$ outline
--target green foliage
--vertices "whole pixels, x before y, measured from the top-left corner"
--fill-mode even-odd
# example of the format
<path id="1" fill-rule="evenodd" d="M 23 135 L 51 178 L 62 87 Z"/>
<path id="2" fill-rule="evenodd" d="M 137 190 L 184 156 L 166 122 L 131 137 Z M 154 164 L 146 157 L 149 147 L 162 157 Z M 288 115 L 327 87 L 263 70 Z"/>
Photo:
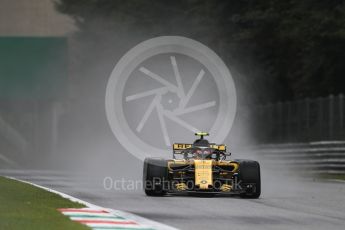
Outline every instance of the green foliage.
<path id="1" fill-rule="evenodd" d="M 252 43 L 256 43 L 256 52 L 261 55 L 257 57 L 263 62 L 262 68 L 272 69 L 267 77 L 276 78 L 279 82 L 284 84 L 286 90 L 283 95 L 279 95 L 284 99 L 291 99 L 310 96 L 311 97 L 322 96 L 344 92 L 343 77 L 345 70 L 343 63 L 345 56 L 345 39 L 344 35 L 345 23 L 345 8 L 344 1 L 333 0 L 331 1 L 324 1 L 320 0 L 316 1 L 299 1 L 295 0 L 285 1 L 271 0 L 273 1 L 258 1 L 252 6 L 247 6 L 246 10 L 239 14 L 238 23 L 240 29 L 239 38 L 240 42 L 246 39 Z"/>
<path id="2" fill-rule="evenodd" d="M 97 49 L 105 51 L 109 49 L 110 42 L 119 53 L 123 53 L 135 44 L 145 39 L 162 35 L 180 35 L 193 38 L 206 44 L 219 53 L 235 73 L 237 85 L 253 96 L 243 100 L 249 102 L 264 102 L 293 99 L 304 97 L 313 97 L 344 92 L 343 74 L 345 70 L 343 63 L 345 56 L 345 0 L 307 0 L 303 1 L 293 0 L 280 1 L 276 0 L 215 0 L 211 1 L 199 0 L 130 0 L 126 1 L 114 0 L 62 0 L 57 3 L 57 10 L 74 17 L 80 30 L 80 38 L 87 40 L 85 48 L 97 43 Z"/>

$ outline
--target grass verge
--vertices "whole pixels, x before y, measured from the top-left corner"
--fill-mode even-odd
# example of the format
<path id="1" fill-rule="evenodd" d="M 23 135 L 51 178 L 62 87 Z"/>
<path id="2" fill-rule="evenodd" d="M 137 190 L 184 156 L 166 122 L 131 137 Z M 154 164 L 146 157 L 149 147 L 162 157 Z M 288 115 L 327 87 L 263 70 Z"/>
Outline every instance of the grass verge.
<path id="1" fill-rule="evenodd" d="M 84 207 L 84 205 L 70 201 L 58 195 L 33 186 L 31 185 L 20 182 L 2 177 L 0 177 L 0 229 L 7 229 L 11 230 L 22 229 L 34 230 L 46 229 L 55 230 L 65 229 L 84 230 L 89 228 L 76 222 L 71 221 L 67 216 L 65 216 L 56 210 L 59 208 L 79 208 Z"/>
<path id="2" fill-rule="evenodd" d="M 324 179 L 328 179 L 326 180 L 330 179 L 343 180 L 345 181 L 345 174 L 319 174 L 319 176 L 318 174 L 319 178 Z"/>

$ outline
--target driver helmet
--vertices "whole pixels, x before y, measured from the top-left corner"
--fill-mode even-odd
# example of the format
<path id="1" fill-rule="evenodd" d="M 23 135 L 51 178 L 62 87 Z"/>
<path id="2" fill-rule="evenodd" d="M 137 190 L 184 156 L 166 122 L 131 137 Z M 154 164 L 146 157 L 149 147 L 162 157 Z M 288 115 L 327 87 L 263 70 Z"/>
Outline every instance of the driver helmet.
<path id="1" fill-rule="evenodd" d="M 209 147 L 210 145 L 207 139 L 198 139 L 194 141 L 193 146 L 194 147 Z"/>

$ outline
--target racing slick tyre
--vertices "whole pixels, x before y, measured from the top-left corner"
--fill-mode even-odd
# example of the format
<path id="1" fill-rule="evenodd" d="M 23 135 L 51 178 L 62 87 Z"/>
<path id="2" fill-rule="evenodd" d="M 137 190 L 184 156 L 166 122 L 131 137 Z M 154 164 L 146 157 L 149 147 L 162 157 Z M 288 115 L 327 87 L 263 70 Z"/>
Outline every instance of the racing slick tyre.
<path id="1" fill-rule="evenodd" d="M 167 161 L 163 159 L 155 158 L 146 158 L 144 162 L 143 175 L 143 182 L 145 193 L 148 196 L 162 196 L 166 194 L 166 189 L 165 185 L 167 185 L 167 175 L 168 171 L 167 166 Z"/>
<path id="2" fill-rule="evenodd" d="M 241 186 L 245 188 L 245 192 L 239 195 L 243 198 L 249 198 L 254 199 L 259 198 L 259 197 L 261 193 L 261 185 L 260 170 L 260 166 L 258 162 L 257 161 L 247 160 L 238 160 L 239 164 L 240 164 L 239 169 L 239 179 L 241 182 Z"/>

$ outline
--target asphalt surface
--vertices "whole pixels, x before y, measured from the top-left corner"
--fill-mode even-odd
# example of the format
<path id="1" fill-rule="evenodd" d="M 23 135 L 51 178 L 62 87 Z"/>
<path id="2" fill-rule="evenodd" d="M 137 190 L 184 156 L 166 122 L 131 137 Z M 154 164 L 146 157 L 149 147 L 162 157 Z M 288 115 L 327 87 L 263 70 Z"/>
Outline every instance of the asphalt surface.
<path id="1" fill-rule="evenodd" d="M 126 211 L 181 229 L 261 229 L 345 229 L 345 183 L 339 182 L 329 182 L 313 181 L 309 179 L 299 179 L 286 173 L 281 173 L 278 169 L 275 174 L 262 169 L 262 195 L 260 199 L 248 200 L 235 197 L 196 197 L 182 196 L 146 197 L 138 184 L 138 189 L 133 188 L 133 182 L 117 182 L 115 187 L 116 177 L 109 177 L 104 185 L 104 176 L 93 176 L 82 174 L 77 174 L 69 172 L 4 170 L 0 170 L 0 175 L 5 175 L 28 181 L 60 191 L 100 206 Z"/>

